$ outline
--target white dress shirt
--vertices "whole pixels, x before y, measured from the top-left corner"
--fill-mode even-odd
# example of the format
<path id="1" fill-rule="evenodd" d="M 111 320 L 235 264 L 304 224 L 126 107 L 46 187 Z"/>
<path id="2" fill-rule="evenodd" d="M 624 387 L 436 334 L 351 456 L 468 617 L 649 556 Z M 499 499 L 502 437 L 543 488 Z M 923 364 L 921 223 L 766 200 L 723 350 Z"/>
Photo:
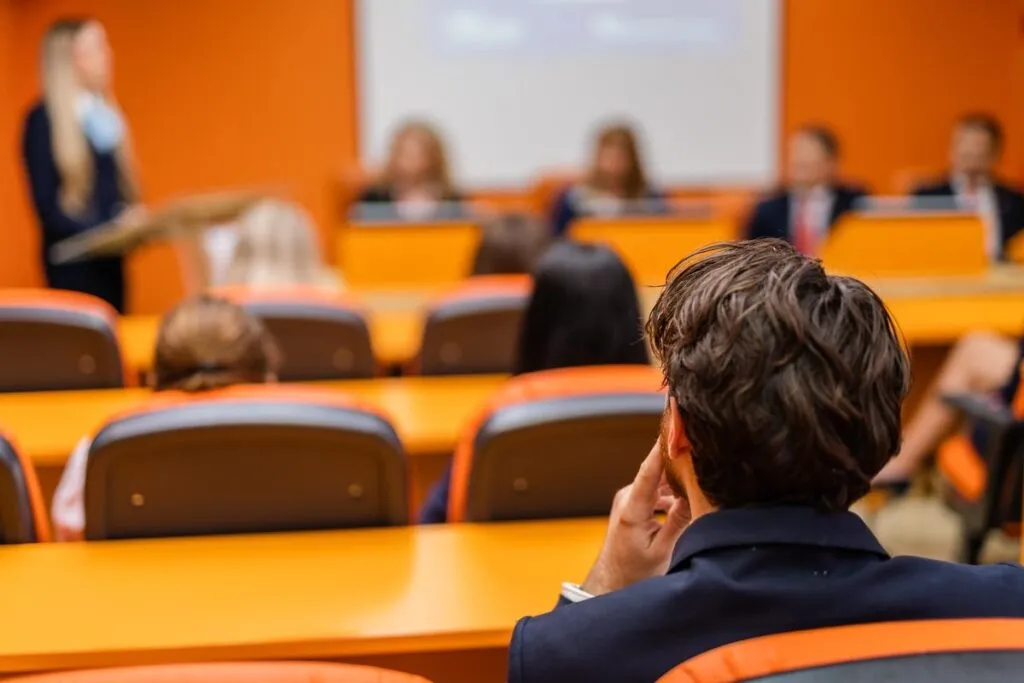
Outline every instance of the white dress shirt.
<path id="1" fill-rule="evenodd" d="M 803 219 L 813 232 L 816 244 L 820 245 L 828 235 L 835 196 L 834 192 L 828 186 L 818 185 L 801 195 L 793 191 L 790 195 L 790 208 L 789 229 L 791 237 L 795 237 L 799 218 L 798 213 L 803 210 Z"/>
<path id="2" fill-rule="evenodd" d="M 997 197 L 991 181 L 987 179 L 978 185 L 972 193 L 969 189 L 969 184 L 963 175 L 953 175 L 950 182 L 958 206 L 963 209 L 977 212 L 982 222 L 984 228 L 985 250 L 990 260 L 995 261 L 999 259 L 1002 239 Z"/>

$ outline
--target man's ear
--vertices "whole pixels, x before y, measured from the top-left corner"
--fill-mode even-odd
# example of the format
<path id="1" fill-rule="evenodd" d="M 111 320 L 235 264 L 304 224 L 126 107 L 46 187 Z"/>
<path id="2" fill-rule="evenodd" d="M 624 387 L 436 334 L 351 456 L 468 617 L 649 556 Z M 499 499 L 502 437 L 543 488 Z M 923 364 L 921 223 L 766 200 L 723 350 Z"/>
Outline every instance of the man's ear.
<path id="1" fill-rule="evenodd" d="M 684 455 L 690 456 L 692 448 L 687 436 L 685 430 L 678 404 L 675 398 L 670 397 L 668 401 L 667 430 L 667 452 L 670 458 L 674 459 Z"/>

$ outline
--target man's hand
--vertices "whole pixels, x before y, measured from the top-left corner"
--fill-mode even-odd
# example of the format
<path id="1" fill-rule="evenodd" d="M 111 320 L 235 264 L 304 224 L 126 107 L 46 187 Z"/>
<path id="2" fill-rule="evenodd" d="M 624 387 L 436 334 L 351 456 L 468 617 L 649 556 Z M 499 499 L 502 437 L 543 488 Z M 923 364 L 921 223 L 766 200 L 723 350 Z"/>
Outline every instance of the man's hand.
<path id="1" fill-rule="evenodd" d="M 642 464 L 633 483 L 618 491 L 613 502 L 608 531 L 601 553 L 581 588 L 588 593 L 595 596 L 621 589 L 648 578 L 664 575 L 668 568 L 675 544 L 689 523 L 691 516 L 688 502 L 681 498 L 675 498 L 664 480 L 664 466 L 660 450 L 660 443 L 656 443 Z M 659 521 L 655 515 L 660 512 L 667 512 L 664 522 Z"/>

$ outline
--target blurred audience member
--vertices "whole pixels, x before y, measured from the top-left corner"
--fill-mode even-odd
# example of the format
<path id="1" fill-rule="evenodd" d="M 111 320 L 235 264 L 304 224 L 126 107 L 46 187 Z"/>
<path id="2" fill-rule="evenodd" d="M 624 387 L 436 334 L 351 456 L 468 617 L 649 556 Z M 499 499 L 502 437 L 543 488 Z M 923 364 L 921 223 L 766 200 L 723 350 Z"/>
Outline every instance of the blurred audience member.
<path id="1" fill-rule="evenodd" d="M 778 238 L 787 240 L 803 254 L 816 255 L 836 221 L 854 206 L 854 202 L 865 194 L 861 189 L 841 184 L 837 179 L 837 168 L 840 152 L 838 138 L 830 129 L 819 126 L 806 126 L 797 131 L 789 140 L 789 154 L 788 186 L 781 191 L 761 201 L 755 208 L 746 230 L 747 239 Z"/>
<path id="2" fill-rule="evenodd" d="M 723 645 L 774 634 L 845 625 L 908 620 L 1024 616 L 1024 570 L 1018 565 L 966 566 L 909 556 L 891 557 L 863 521 L 848 509 L 869 490 L 870 480 L 899 449 L 901 410 L 910 382 L 909 362 L 890 316 L 878 295 L 856 279 L 828 275 L 817 261 L 774 239 L 712 245 L 677 265 L 648 320 L 647 331 L 667 384 L 668 396 L 660 433 L 633 481 L 615 496 L 603 547 L 582 585 L 563 584 L 562 598 L 552 613 L 522 619 L 514 629 L 508 656 L 510 683 L 581 681 L 654 681 L 681 663 Z M 722 679 L 731 681 L 727 656 L 722 657 Z M 816 672 L 808 680 L 829 680 Z"/>
<path id="3" fill-rule="evenodd" d="M 1024 227 L 1024 196 L 1016 190 L 998 181 L 994 174 L 994 168 L 1003 148 L 1003 132 L 998 120 L 984 114 L 969 114 L 960 119 L 954 130 L 950 153 L 950 171 L 947 178 L 935 184 L 918 188 L 914 194 L 918 196 L 953 196 L 961 208 L 977 211 L 985 226 L 986 250 L 992 260 L 1003 258 L 1007 242 Z"/>
<path id="4" fill-rule="evenodd" d="M 613 124 L 601 128 L 596 135 L 591 166 L 583 181 L 568 188 L 556 200 L 551 219 L 555 235 L 563 235 L 572 221 L 578 217 L 588 215 L 606 217 L 667 212 L 667 208 L 662 194 L 654 190 L 648 183 L 636 133 L 629 125 Z"/>
<path id="5" fill-rule="evenodd" d="M 1024 359 L 1024 337 L 1018 342 L 986 332 L 969 334 L 959 340 L 944 362 L 936 378 L 928 388 L 926 396 L 903 431 L 902 445 L 898 456 L 889 462 L 876 478 L 876 483 L 902 485 L 909 481 L 924 462 L 957 427 L 961 420 L 960 411 L 941 400 L 944 395 L 969 394 L 992 394 L 1001 405 L 1010 406 L 1020 382 L 1019 366 Z M 978 453 L 985 453 L 986 432 L 979 426 L 972 434 L 972 440 Z"/>
<path id="6" fill-rule="evenodd" d="M 622 364 L 650 364 L 650 359 L 641 328 L 641 313 L 635 285 L 629 272 L 617 255 L 605 246 L 560 242 L 552 246 L 541 258 L 534 273 L 534 289 L 524 314 L 514 374 L 569 367 Z M 441 523 L 446 521 L 451 478 L 451 467 L 433 487 L 420 514 L 420 523 Z"/>
<path id="7" fill-rule="evenodd" d="M 481 230 L 481 239 L 474 257 L 471 276 L 531 273 L 537 261 L 549 244 L 549 230 L 543 222 L 527 214 L 514 213 L 501 215 L 483 223 Z"/>
<path id="8" fill-rule="evenodd" d="M 239 384 L 256 384 L 276 381 L 279 355 L 276 345 L 259 320 L 251 316 L 242 308 L 224 299 L 205 295 L 185 300 L 167 314 L 162 321 L 157 338 L 153 368 L 150 379 L 154 392 L 173 391 L 197 393 Z M 84 489 L 91 438 L 81 439 L 67 463 L 53 498 L 52 515 L 56 539 L 66 541 L 82 539 L 85 526 Z"/>
<path id="9" fill-rule="evenodd" d="M 388 158 L 381 177 L 377 183 L 365 191 L 358 201 L 360 214 L 368 218 L 393 216 L 405 220 L 428 220 L 462 215 L 461 198 L 452 185 L 445 145 L 439 132 L 427 122 L 415 120 L 403 124 L 392 138 Z"/>
<path id="10" fill-rule="evenodd" d="M 266 200 L 254 206 L 240 218 L 237 228 L 237 240 L 231 261 L 220 284 L 231 286 L 266 287 L 305 285 L 332 290 L 340 289 L 342 284 L 336 273 L 325 264 L 321 253 L 316 229 L 307 213 L 297 205 L 277 200 Z"/>
<path id="11" fill-rule="evenodd" d="M 128 125 L 114 96 L 112 85 L 112 52 L 102 23 L 91 20 L 60 20 L 51 26 L 44 39 L 42 54 L 43 100 L 29 112 L 24 130 L 23 153 L 34 208 L 42 234 L 43 269 L 48 287 L 84 292 L 100 297 L 123 314 L 125 307 L 125 280 L 121 256 L 95 258 L 75 263 L 56 264 L 48 254 L 54 244 L 115 220 L 131 222 L 145 213 L 140 207 L 130 206 L 140 198 Z"/>

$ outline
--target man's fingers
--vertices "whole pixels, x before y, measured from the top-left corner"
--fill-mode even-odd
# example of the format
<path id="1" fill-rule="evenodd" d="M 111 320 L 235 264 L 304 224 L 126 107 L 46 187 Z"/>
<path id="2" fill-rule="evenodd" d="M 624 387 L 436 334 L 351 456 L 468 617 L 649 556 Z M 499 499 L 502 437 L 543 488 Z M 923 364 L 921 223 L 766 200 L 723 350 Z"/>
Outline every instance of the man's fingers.
<path id="1" fill-rule="evenodd" d="M 669 548 L 673 547 L 690 522 L 691 516 L 689 502 L 683 498 L 677 498 L 667 512 L 665 520 L 656 536 L 656 543 L 667 544 Z"/>
<path id="2" fill-rule="evenodd" d="M 660 495 L 655 507 L 655 512 L 668 512 L 676 501 L 676 497 L 672 495 Z"/>
<path id="3" fill-rule="evenodd" d="M 633 494 L 631 498 L 635 501 L 644 501 L 652 510 L 657 498 L 659 488 L 663 478 L 664 468 L 661 456 L 660 441 L 659 437 L 641 465 L 633 484 Z"/>

